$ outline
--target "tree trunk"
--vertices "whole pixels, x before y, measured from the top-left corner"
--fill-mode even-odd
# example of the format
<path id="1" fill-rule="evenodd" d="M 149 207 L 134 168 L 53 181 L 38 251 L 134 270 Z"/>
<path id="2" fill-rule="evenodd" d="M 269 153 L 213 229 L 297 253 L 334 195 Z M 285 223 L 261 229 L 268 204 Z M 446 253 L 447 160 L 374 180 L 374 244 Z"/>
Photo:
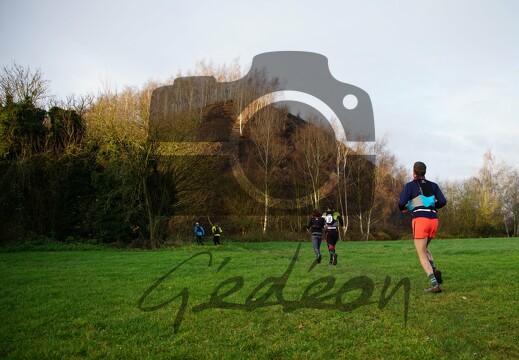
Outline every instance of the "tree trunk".
<path id="1" fill-rule="evenodd" d="M 369 240 L 370 230 L 371 223 L 372 211 L 373 209 L 371 208 L 368 212 L 367 222 L 366 227 L 366 236 L 365 240 L 367 241 Z"/>
<path id="2" fill-rule="evenodd" d="M 264 211 L 263 230 L 263 234 L 266 234 L 267 230 L 268 222 L 268 210 L 269 204 L 268 185 L 266 181 L 265 186 L 265 200 Z"/>
<path id="3" fill-rule="evenodd" d="M 152 248 L 156 248 L 155 233 L 155 219 L 153 213 L 152 207 L 152 203 L 148 188 L 146 182 L 146 177 L 143 177 L 142 180 L 143 191 L 145 202 L 147 216 L 148 220 L 149 238 L 150 244 Z"/>

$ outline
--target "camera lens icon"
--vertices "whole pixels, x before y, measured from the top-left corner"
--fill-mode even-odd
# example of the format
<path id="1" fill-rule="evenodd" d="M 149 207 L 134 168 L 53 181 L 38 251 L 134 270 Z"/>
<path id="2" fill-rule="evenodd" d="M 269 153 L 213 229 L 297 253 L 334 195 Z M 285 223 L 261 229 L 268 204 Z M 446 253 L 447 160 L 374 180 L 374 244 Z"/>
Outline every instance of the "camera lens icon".
<path id="1" fill-rule="evenodd" d="M 198 76 L 177 78 L 173 85 L 165 86 L 155 89 L 152 95 L 150 107 L 150 135 L 154 140 L 164 143 L 175 144 L 177 149 L 182 149 L 182 154 L 201 155 L 210 155 L 223 154 L 228 155 L 233 175 L 241 188 L 252 198 L 261 203 L 268 202 L 269 207 L 283 209 L 295 209 L 312 204 L 312 195 L 305 195 L 292 199 L 278 198 L 268 195 L 247 177 L 240 161 L 240 142 L 248 122 L 257 114 L 269 106 L 283 104 L 291 114 L 306 114 L 309 108 L 333 130 L 336 142 L 375 142 L 375 131 L 372 105 L 369 95 L 361 88 L 336 80 L 329 71 L 328 60 L 325 56 L 315 53 L 290 51 L 264 53 L 255 56 L 250 70 L 243 78 L 229 82 L 217 82 L 214 77 Z M 176 121 L 185 114 L 192 112 L 202 112 L 209 104 L 232 101 L 237 110 L 237 115 L 227 140 L 219 143 L 185 142 L 166 131 L 162 131 L 164 123 Z M 323 196 L 333 190 L 337 183 L 337 176 L 332 173 L 329 179 L 319 188 Z"/>

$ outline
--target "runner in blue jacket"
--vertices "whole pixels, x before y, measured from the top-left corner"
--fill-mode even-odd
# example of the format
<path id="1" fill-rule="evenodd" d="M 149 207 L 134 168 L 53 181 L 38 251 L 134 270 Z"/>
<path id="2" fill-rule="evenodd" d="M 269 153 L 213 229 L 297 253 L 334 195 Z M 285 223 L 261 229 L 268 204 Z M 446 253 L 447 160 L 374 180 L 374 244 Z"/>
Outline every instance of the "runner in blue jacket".
<path id="1" fill-rule="evenodd" d="M 429 292 L 436 293 L 442 292 L 440 285 L 443 281 L 441 271 L 437 269 L 431 253 L 427 248 L 432 239 L 436 237 L 438 225 L 438 219 L 437 210 L 445 206 L 447 202 L 439 187 L 436 183 L 425 179 L 426 169 L 426 165 L 422 162 L 416 162 L 413 166 L 413 180 L 409 182 L 405 185 L 398 202 L 399 209 L 404 212 L 412 211 L 412 226 L 414 243 L 421 264 L 424 271 L 428 276 L 431 286 L 425 290 Z"/>
<path id="2" fill-rule="evenodd" d="M 205 237 L 205 232 L 203 227 L 197 222 L 196 223 L 194 229 L 194 234 L 196 238 L 197 244 L 204 246 L 203 239 L 204 235 Z"/>

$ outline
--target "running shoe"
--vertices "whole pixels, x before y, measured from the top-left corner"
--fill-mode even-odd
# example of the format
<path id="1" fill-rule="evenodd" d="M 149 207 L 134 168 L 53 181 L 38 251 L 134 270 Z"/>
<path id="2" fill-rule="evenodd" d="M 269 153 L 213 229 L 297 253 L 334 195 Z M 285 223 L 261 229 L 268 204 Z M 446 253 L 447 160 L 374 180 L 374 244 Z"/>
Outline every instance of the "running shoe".
<path id="1" fill-rule="evenodd" d="M 441 287 L 439 286 L 441 285 L 436 285 L 434 286 L 429 287 L 431 288 L 423 289 L 427 292 L 434 293 L 441 293 L 442 291 Z"/>

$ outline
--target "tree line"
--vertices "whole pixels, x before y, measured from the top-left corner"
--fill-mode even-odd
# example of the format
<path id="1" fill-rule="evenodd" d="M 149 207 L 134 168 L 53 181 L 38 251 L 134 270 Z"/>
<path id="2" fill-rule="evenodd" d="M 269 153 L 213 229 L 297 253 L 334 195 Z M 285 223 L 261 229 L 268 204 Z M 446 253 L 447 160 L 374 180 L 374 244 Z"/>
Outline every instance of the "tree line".
<path id="1" fill-rule="evenodd" d="M 154 90 L 172 82 L 150 82 L 139 88 L 127 87 L 121 90 L 105 88 L 99 94 L 56 100 L 49 95 L 49 83 L 38 68 L 34 71 L 14 63 L 2 68 L 0 79 L 0 230 L 2 243 L 21 241 L 37 235 L 63 241 L 93 241 L 155 248 L 169 242 L 180 242 L 190 239 L 193 223 L 198 220 L 208 225 L 219 221 L 227 233 L 243 239 L 281 239 L 301 237 L 312 209 L 322 209 L 330 204 L 342 212 L 347 227 L 340 236 L 349 240 L 396 239 L 409 234 L 409 218 L 398 211 L 396 201 L 409 173 L 391 152 L 386 138 L 350 146 L 336 140 L 333 129 L 310 119 L 303 119 L 283 108 L 260 104 L 248 114 L 243 109 L 272 85 L 259 74 L 256 81 L 234 89 L 219 90 L 208 82 L 179 81 L 175 94 L 183 107 L 174 111 L 153 112 L 159 107 L 152 97 Z M 499 162 L 488 152 L 483 166 L 478 174 L 462 182 L 440 183 L 449 202 L 440 213 L 442 236 L 518 236 L 519 178 L 517 169 Z M 212 75 L 218 82 L 235 80 L 244 76 L 237 64 L 218 67 L 201 61 L 195 71 L 175 76 Z M 239 138 L 239 146 L 229 149 L 228 138 Z"/>

